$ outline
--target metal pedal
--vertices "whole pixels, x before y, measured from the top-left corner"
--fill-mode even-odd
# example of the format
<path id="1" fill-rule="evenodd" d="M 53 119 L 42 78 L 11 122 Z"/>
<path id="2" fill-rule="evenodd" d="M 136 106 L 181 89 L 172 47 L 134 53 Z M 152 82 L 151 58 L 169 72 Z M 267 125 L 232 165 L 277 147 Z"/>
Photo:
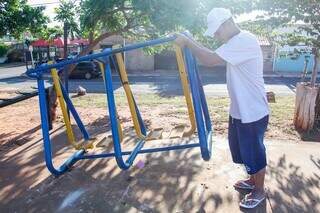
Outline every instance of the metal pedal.
<path id="1" fill-rule="evenodd" d="M 148 135 L 147 134 L 146 141 L 153 140 L 161 139 L 162 138 L 163 128 L 155 128 L 157 129 L 153 129 Z"/>
<path id="2" fill-rule="evenodd" d="M 110 136 L 104 137 L 100 140 L 98 140 L 98 142 L 93 145 L 96 147 L 104 147 L 108 146 L 106 145 L 110 143 L 107 142 L 112 142 L 112 135 L 108 135 Z"/>
<path id="3" fill-rule="evenodd" d="M 185 125 L 179 125 L 175 127 L 174 127 L 171 131 L 169 135 L 170 140 L 171 139 L 176 138 L 182 138 L 184 134 L 184 131 L 186 127 Z"/>
<path id="4" fill-rule="evenodd" d="M 102 137 L 104 138 L 91 138 L 88 140 L 83 140 L 78 143 L 77 144 L 77 149 L 94 149 L 92 148 L 97 147 L 97 145 L 102 143 L 102 142 L 106 140 L 106 137 Z"/>

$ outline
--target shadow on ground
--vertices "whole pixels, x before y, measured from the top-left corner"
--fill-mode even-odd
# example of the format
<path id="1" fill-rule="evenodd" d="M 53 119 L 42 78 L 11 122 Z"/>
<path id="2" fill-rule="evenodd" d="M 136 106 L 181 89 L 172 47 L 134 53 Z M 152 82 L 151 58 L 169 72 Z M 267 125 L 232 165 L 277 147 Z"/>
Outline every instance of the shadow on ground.
<path id="1" fill-rule="evenodd" d="M 312 154 L 302 149 L 297 155 L 297 148 L 284 146 L 286 151 L 272 146 L 268 151 L 270 158 L 267 179 L 268 199 L 256 209 L 249 211 L 239 208 L 238 203 L 244 195 L 234 191 L 231 185 L 237 180 L 244 177 L 244 172 L 242 167 L 234 165 L 231 161 L 226 140 L 214 139 L 214 157 L 208 162 L 202 161 L 199 149 L 188 149 L 180 151 L 156 153 L 145 155 L 139 155 L 131 169 L 123 171 L 118 168 L 114 159 L 85 160 L 76 164 L 71 171 L 57 178 L 50 175 L 44 164 L 42 142 L 39 138 L 2 154 L 0 158 L 1 181 L 0 186 L 0 212 L 161 212 L 293 212 L 318 212 L 320 200 L 320 159 L 316 149 L 312 149 Z M 54 165 L 59 165 L 74 151 L 66 145 L 66 135 L 62 128 L 51 133 L 53 149 Z M 108 117 L 104 116 L 88 124 L 88 130 L 92 136 L 101 136 L 109 131 Z M 127 135 L 122 145 L 125 150 L 131 150 L 135 143 L 134 134 L 132 133 Z M 150 141 L 145 145 L 149 147 L 168 145 L 169 141 Z M 104 144 L 107 146 L 93 152 L 109 152 L 113 150 L 112 144 Z M 191 140 L 176 140 L 170 143 L 186 143 Z M 129 127 L 125 132 L 133 132 Z M 76 136 L 80 135 L 77 129 Z M 304 163 L 302 168 L 300 160 Z"/>
<path id="2" fill-rule="evenodd" d="M 1 155 L 0 168 L 1 172 L 0 195 L 1 204 L 0 208 L 1 212 L 48 212 L 77 212 L 81 211 L 114 212 L 140 211 L 145 212 L 170 212 L 179 210 L 206 212 L 206 209 L 213 210 L 219 210 L 223 204 L 234 203 L 233 196 L 230 192 L 223 194 L 215 190 L 215 184 L 211 182 L 213 177 L 218 177 L 218 173 L 213 172 L 214 163 L 210 162 L 203 163 L 199 149 L 188 149 L 184 151 L 156 153 L 139 156 L 133 167 L 127 171 L 120 170 L 113 159 L 85 160 L 76 164 L 72 170 L 57 178 L 49 174 L 44 162 L 42 142 L 39 138 L 14 149 L 9 150 Z M 52 131 L 51 137 L 53 146 L 52 153 L 54 157 L 54 165 L 58 166 L 74 151 L 66 145 L 66 136 L 62 127 Z M 92 136 L 100 136 L 109 131 L 108 117 L 104 116 L 88 124 L 88 130 Z M 131 150 L 135 143 L 134 134 L 128 134 L 123 143 L 124 150 Z M 112 144 L 107 144 L 100 152 L 111 152 L 113 148 Z M 161 141 L 153 141 L 147 146 L 165 146 Z M 34 128 L 26 132 L 32 134 Z M 79 137 L 80 133 L 77 129 L 76 136 Z M 229 172 L 229 167 L 222 172 Z M 220 185 L 221 189 L 228 186 Z M 131 129 L 124 129 L 125 133 Z M 182 143 L 189 142 L 185 139 Z M 211 171 L 210 175 L 205 174 Z M 174 143 L 182 142 L 179 140 Z"/>
<path id="3" fill-rule="evenodd" d="M 273 212 L 290 212 L 294 213 L 305 212 L 311 213 L 312 212 L 319 212 L 320 206 L 320 156 L 308 155 L 306 157 L 312 168 L 307 168 L 296 164 L 289 160 L 286 154 L 284 154 L 276 161 L 272 161 L 269 163 L 268 172 L 269 179 L 272 179 L 268 193 L 268 197 L 272 206 Z M 296 158 L 300 158 L 298 154 Z M 312 169 L 311 172 L 307 170 Z"/>

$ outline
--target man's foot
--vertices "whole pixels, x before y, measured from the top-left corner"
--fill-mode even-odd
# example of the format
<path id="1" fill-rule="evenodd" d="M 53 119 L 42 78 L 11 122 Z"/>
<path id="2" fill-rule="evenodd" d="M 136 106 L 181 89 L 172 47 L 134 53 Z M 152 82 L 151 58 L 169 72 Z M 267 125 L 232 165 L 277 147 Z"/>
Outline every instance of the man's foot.
<path id="1" fill-rule="evenodd" d="M 266 194 L 264 190 L 260 189 L 254 188 L 251 193 L 247 194 L 241 201 L 239 205 L 244 208 L 250 209 L 254 208 L 260 204 L 260 203 L 266 199 Z"/>
<path id="2" fill-rule="evenodd" d="M 251 190 L 253 190 L 255 186 L 253 181 L 251 179 L 247 179 L 245 180 L 241 180 L 237 182 L 233 185 L 235 189 Z"/>

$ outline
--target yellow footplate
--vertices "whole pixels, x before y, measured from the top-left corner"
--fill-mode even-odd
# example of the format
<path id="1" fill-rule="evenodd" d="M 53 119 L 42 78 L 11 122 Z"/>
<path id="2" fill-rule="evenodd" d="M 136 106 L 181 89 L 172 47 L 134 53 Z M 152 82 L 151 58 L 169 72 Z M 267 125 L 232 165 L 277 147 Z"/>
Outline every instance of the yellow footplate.
<path id="1" fill-rule="evenodd" d="M 171 130 L 169 137 L 170 139 L 177 138 L 182 138 L 184 134 L 184 131 L 186 127 L 185 125 L 179 125 L 175 127 Z"/>
<path id="2" fill-rule="evenodd" d="M 106 137 L 101 137 L 103 138 L 91 138 L 88 140 L 83 140 L 77 143 L 77 149 L 93 149 L 94 147 L 98 147 L 102 142 L 106 140 Z"/>
<path id="3" fill-rule="evenodd" d="M 146 141 L 153 140 L 161 139 L 162 138 L 163 128 L 155 128 L 157 129 L 153 129 L 148 135 L 147 134 Z"/>

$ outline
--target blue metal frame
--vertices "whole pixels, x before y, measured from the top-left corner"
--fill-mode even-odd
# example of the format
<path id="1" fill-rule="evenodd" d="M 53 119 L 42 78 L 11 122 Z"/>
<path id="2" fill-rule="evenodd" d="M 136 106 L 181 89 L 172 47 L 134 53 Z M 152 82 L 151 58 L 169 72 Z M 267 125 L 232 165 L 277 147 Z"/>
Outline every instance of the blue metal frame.
<path id="1" fill-rule="evenodd" d="M 144 140 L 139 140 L 139 141 L 135 148 L 130 155 L 126 162 L 123 161 L 120 142 L 119 131 L 117 123 L 117 117 L 115 101 L 112 80 L 111 68 L 110 65 L 109 58 L 107 58 L 105 66 L 105 80 L 105 89 L 107 93 L 107 102 L 109 111 L 109 115 L 111 124 L 111 129 L 113 138 L 113 142 L 114 146 L 115 156 L 118 166 L 122 169 L 128 169 L 132 164 L 138 153 L 142 148 L 145 142 Z"/>
<path id="2" fill-rule="evenodd" d="M 134 44 L 128 45 L 124 47 L 115 49 L 101 52 L 101 53 L 92 54 L 85 56 L 69 60 L 65 60 L 55 64 L 42 64 L 38 67 L 34 69 L 28 69 L 26 73 L 30 78 L 36 78 L 40 77 L 43 73 L 48 72 L 52 69 L 55 68 L 57 69 L 66 65 L 73 64 L 85 61 L 93 60 L 94 59 L 103 58 L 107 56 L 113 55 L 117 53 L 120 53 L 137 49 L 149 46 L 152 46 L 157 45 L 175 40 L 176 36 L 169 36 L 171 37 L 162 38 L 148 41 Z"/>
<path id="3" fill-rule="evenodd" d="M 76 59 L 65 61 L 51 65 L 43 65 L 35 69 L 29 70 L 26 72 L 29 77 L 37 78 L 39 94 L 39 98 L 42 132 L 44 141 L 45 159 L 47 167 L 52 174 L 56 176 L 63 174 L 74 164 L 79 160 L 111 157 L 115 157 L 117 163 L 120 168 L 125 170 L 130 168 L 138 154 L 166 151 L 176 150 L 189 148 L 200 147 L 202 158 L 205 160 L 209 160 L 211 156 L 212 140 L 212 129 L 210 117 L 206 100 L 202 84 L 200 78 L 196 61 L 189 49 L 184 48 L 184 54 L 191 92 L 198 133 L 199 142 L 195 143 L 147 149 L 142 149 L 145 143 L 145 139 L 139 139 L 135 148 L 131 151 L 122 151 L 120 141 L 114 93 L 110 63 L 114 63 L 116 69 L 117 67 L 112 56 L 117 53 L 127 51 L 152 45 L 156 45 L 174 40 L 176 37 L 169 37 L 150 41 L 143 43 L 134 44 L 117 49 L 106 49 L 101 53 L 93 54 Z M 66 65 L 92 59 L 100 60 L 105 59 L 104 82 L 107 98 L 107 105 L 109 112 L 114 149 L 114 153 L 108 153 L 89 155 L 84 149 L 77 152 L 68 159 L 57 169 L 53 165 L 52 160 L 51 145 L 48 126 L 47 107 L 45 94 L 44 81 L 41 76 L 50 69 L 62 67 Z M 66 104 L 82 133 L 85 140 L 89 140 L 90 136 L 80 118 L 66 90 L 60 81 L 61 88 Z M 134 100 L 141 130 L 145 136 L 147 131 L 135 100 Z M 129 155 L 125 161 L 122 156 Z"/>
<path id="4" fill-rule="evenodd" d="M 52 159 L 52 155 L 50 138 L 49 131 L 49 124 L 47 114 L 47 107 L 45 89 L 44 80 L 40 78 L 37 80 L 39 95 L 39 102 L 40 108 L 41 122 L 42 132 L 44 143 L 45 162 L 48 169 L 53 175 L 58 176 L 62 174 L 68 170 L 72 165 L 78 161 L 79 157 L 83 155 L 85 151 L 86 150 L 80 150 L 76 152 L 68 159 L 57 169 L 54 167 Z"/>
<path id="5" fill-rule="evenodd" d="M 196 66 L 196 62 L 191 52 L 188 48 L 184 48 L 184 52 L 187 69 L 192 96 L 197 127 L 200 146 L 202 158 L 207 161 L 211 158 L 212 138 L 212 134 L 211 123 L 209 114 L 204 93 L 197 68 Z M 205 118 L 206 126 L 204 120 Z"/>

